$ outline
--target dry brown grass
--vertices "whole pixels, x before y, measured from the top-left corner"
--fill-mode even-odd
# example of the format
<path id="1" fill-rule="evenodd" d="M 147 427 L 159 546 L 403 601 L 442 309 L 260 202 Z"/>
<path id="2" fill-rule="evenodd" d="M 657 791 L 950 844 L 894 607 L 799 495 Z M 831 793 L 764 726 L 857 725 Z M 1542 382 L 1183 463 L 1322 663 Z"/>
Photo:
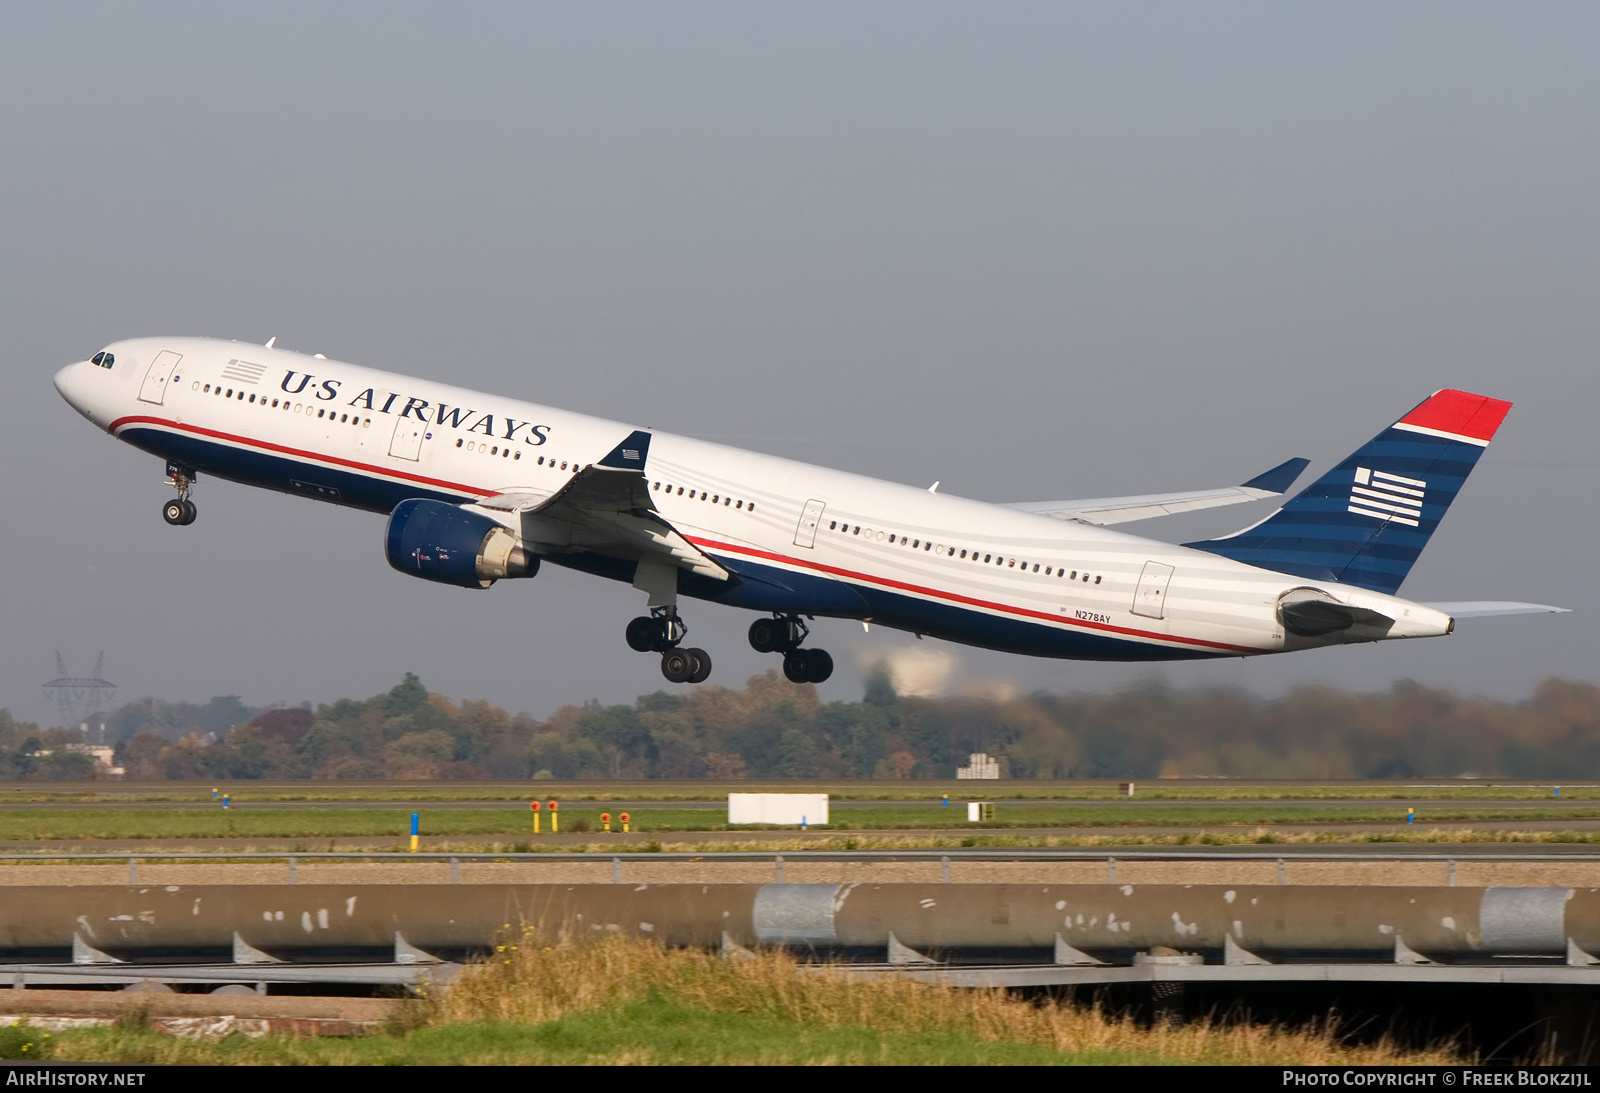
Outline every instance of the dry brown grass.
<path id="1" fill-rule="evenodd" d="M 903 1034 L 967 1034 L 986 1041 L 1036 1045 L 1073 1054 L 1126 1055 L 1173 1063 L 1368 1065 L 1460 1063 L 1461 1059 L 1446 1048 L 1407 1052 L 1384 1040 L 1370 1046 L 1344 1043 L 1334 1022 L 1294 1029 L 1241 1022 L 1198 1021 L 1179 1028 L 1143 1028 L 1130 1018 L 1109 1015 L 1097 1008 L 1054 1002 L 1027 1002 L 1003 991 L 961 989 L 888 975 L 868 976 L 802 964 L 783 952 L 772 951 L 731 959 L 695 950 L 677 950 L 617 935 L 546 947 L 526 935 L 505 941 L 490 960 L 465 968 L 453 987 L 433 999 L 425 1018 L 430 1025 L 486 1020 L 530 1025 L 652 997 L 694 1010 L 784 1022 L 812 1028 L 851 1028 Z"/>

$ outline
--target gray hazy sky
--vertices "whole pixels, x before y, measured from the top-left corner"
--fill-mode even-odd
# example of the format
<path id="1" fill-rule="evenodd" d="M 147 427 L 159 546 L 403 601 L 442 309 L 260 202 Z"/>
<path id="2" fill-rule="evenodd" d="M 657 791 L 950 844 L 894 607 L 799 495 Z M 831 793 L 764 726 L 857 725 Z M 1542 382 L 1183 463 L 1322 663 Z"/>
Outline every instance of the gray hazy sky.
<path id="1" fill-rule="evenodd" d="M 165 526 L 160 463 L 93 432 L 50 387 L 52 371 L 120 337 L 186 333 L 262 341 L 894 479 L 998 501 L 1227 485 L 1298 453 L 1326 468 L 1436 388 L 1453 385 L 1515 401 L 1516 408 L 1404 588 L 1412 599 L 1525 599 L 1572 606 L 1572 615 L 1468 622 L 1454 638 L 1155 669 L 1045 661 L 960 650 L 957 677 L 1057 690 L 1107 687 L 1158 674 L 1179 684 L 1230 683 L 1272 692 L 1303 680 L 1374 690 L 1402 677 L 1512 698 L 1549 673 L 1595 680 L 1600 608 L 1591 562 L 1597 530 L 1600 8 L 1592 4 L 1307 4 L 1 5 L 0 19 L 0 342 L 8 563 L 0 571 L 0 707 L 48 720 L 40 692 L 58 648 L 83 672 L 100 648 L 123 697 L 239 694 L 252 704 L 376 693 L 413 669 L 434 689 L 543 714 L 569 700 L 623 701 L 663 685 L 654 658 L 627 651 L 621 629 L 642 599 L 629 588 L 556 570 L 479 595 L 403 578 L 382 561 L 380 517 L 202 480 L 197 525 Z M 745 613 L 691 603 L 687 618 L 727 685 L 775 663 L 744 644 Z M 911 644 L 909 636 L 826 621 L 816 631 L 842 664 L 825 696 L 855 697 L 860 658 Z M 1129 527 L 1172 540 L 1233 530 L 1264 514 L 1255 505 Z"/>

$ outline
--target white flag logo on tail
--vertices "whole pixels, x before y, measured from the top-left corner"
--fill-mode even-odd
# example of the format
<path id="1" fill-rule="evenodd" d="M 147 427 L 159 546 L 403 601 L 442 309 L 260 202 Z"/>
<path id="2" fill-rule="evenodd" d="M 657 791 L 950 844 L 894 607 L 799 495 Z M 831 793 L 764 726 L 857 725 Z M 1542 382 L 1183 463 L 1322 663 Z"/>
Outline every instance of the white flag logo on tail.
<path id="1" fill-rule="evenodd" d="M 1356 467 L 1348 512 L 1385 521 L 1393 521 L 1415 527 L 1419 524 L 1426 486 L 1426 482 L 1386 472 Z"/>

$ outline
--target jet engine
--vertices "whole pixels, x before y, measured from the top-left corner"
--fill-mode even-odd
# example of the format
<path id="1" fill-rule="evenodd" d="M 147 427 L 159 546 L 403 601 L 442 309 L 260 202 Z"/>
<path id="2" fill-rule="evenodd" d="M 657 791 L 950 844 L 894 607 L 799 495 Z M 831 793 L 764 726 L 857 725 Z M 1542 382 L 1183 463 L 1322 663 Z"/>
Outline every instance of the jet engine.
<path id="1" fill-rule="evenodd" d="M 523 550 L 512 531 L 485 516 L 456 505 L 427 499 L 407 499 L 395 507 L 388 521 L 384 551 L 391 566 L 400 572 L 427 580 L 472 588 L 488 588 L 496 579 L 534 577 L 539 567 L 538 557 Z"/>

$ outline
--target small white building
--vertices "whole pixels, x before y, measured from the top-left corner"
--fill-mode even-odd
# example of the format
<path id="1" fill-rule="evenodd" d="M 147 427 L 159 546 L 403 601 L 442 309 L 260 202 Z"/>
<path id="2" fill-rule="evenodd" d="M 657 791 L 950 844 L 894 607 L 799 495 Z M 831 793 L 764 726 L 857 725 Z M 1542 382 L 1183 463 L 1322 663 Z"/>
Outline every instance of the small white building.
<path id="1" fill-rule="evenodd" d="M 991 758 L 987 753 L 970 753 L 970 762 L 968 766 L 957 768 L 957 779 L 985 779 L 996 780 L 1000 778 L 998 759 Z"/>
<path id="2" fill-rule="evenodd" d="M 729 793 L 728 798 L 728 824 L 828 825 L 829 800 L 828 794 Z"/>

